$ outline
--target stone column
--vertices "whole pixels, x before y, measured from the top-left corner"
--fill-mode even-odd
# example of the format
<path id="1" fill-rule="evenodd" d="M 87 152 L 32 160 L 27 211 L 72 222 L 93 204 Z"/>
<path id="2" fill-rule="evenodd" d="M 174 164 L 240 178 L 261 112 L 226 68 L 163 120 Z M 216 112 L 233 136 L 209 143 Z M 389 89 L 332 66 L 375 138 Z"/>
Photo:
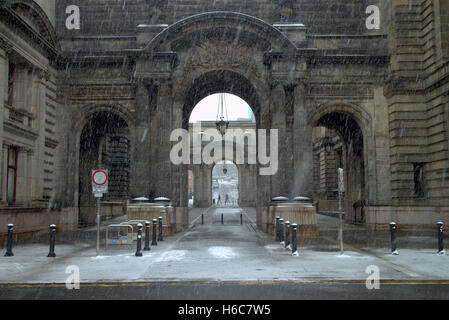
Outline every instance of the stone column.
<path id="1" fill-rule="evenodd" d="M 44 168 L 45 146 L 45 131 L 46 123 L 45 125 L 46 111 L 46 82 L 48 77 L 47 73 L 41 70 L 37 73 L 33 74 L 33 81 L 32 81 L 35 92 L 36 103 L 33 111 L 37 117 L 33 124 L 33 128 L 38 131 L 38 136 L 35 143 L 35 147 L 36 151 L 34 155 L 33 169 L 32 169 L 34 181 L 34 200 L 39 200 L 43 198 L 44 186 Z"/>
<path id="2" fill-rule="evenodd" d="M 151 135 L 150 130 L 150 118 L 151 98 L 150 93 L 151 87 L 142 82 L 138 84 L 136 98 L 136 119 L 134 131 L 131 133 L 130 150 L 130 194 L 131 198 L 143 196 L 148 196 L 150 192 L 150 186 L 149 179 L 151 182 L 150 161 L 150 150 L 155 147 L 151 143 L 150 139 Z"/>
<path id="3" fill-rule="evenodd" d="M 4 101 L 7 100 L 8 94 L 8 74 L 9 70 L 8 65 L 8 59 L 7 54 L 11 47 L 6 43 L 0 39 L 0 146 L 4 145 L 3 144 L 3 134 L 4 112 Z M 1 188 L 1 198 L 2 202 L 6 202 L 6 175 L 4 159 L 5 146 L 2 149 L 3 152 L 2 157 L 3 164 L 2 162 L 1 173 L 2 181 L 0 186 Z"/>
<path id="4" fill-rule="evenodd" d="M 154 196 L 166 196 L 171 198 L 173 197 L 172 190 L 173 181 L 172 172 L 172 165 L 170 159 L 170 148 L 171 150 L 170 136 L 172 125 L 171 86 L 168 80 L 159 80 L 155 83 L 157 86 L 157 103 L 155 115 L 151 122 L 152 143 L 151 148 L 154 148 L 151 156 L 152 174 L 153 179 L 152 190 L 154 192 Z M 172 199 L 173 206 L 178 206 L 179 198 L 175 199 Z"/>
<path id="5" fill-rule="evenodd" d="M 278 129 L 278 158 L 279 164 L 277 173 L 271 176 L 272 192 L 271 197 L 276 196 L 288 196 L 288 188 L 286 172 L 287 148 L 285 141 L 286 139 L 286 129 L 285 100 L 285 90 L 283 85 L 277 82 L 273 87 L 271 93 L 271 103 L 270 108 L 272 115 L 271 129 Z M 267 139 L 268 141 L 268 134 Z"/>
<path id="6" fill-rule="evenodd" d="M 1 193 L 2 203 L 7 203 L 7 176 L 8 156 L 8 145 L 3 145 L 2 148 L 2 164 L 1 170 L 2 168 L 1 183 Z"/>
<path id="7" fill-rule="evenodd" d="M 301 195 L 306 196 L 312 196 L 313 190 L 313 156 L 312 133 L 312 128 L 308 123 L 306 104 L 306 98 L 305 85 L 302 83 L 298 83 L 294 89 L 294 136 L 293 140 L 294 152 L 294 175 L 293 180 L 290 186 L 291 193 L 295 196 Z"/>

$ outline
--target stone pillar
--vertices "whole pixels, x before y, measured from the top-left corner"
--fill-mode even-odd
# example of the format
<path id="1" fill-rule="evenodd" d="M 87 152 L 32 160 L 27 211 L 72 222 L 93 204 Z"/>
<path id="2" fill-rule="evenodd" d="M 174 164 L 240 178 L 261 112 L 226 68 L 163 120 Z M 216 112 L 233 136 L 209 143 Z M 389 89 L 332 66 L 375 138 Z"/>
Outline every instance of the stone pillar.
<path id="1" fill-rule="evenodd" d="M 179 165 L 175 165 L 170 162 L 171 169 L 172 175 L 172 187 L 171 194 L 172 204 L 175 206 L 184 207 L 188 207 L 188 173 L 187 166 L 183 164 Z M 172 124 L 166 138 L 167 139 L 167 143 L 170 147 L 169 154 L 171 149 L 176 143 L 174 142 L 170 142 L 170 135 L 172 130 L 182 128 L 183 126 L 183 107 L 184 101 L 179 97 L 175 98 L 177 99 L 173 98 L 171 105 L 171 122 Z M 171 91 L 170 94 L 171 97 Z"/>
<path id="2" fill-rule="evenodd" d="M 293 141 L 294 155 L 294 172 L 293 183 L 290 184 L 290 191 L 295 196 L 301 195 L 311 197 L 313 192 L 313 156 L 312 133 L 312 128 L 308 123 L 306 104 L 306 98 L 305 85 L 302 83 L 298 83 L 294 89 L 294 137 Z"/>
<path id="3" fill-rule="evenodd" d="M 130 194 L 131 198 L 143 196 L 148 196 L 150 192 L 149 180 L 151 180 L 150 167 L 150 149 L 156 147 L 151 144 L 150 137 L 151 137 L 150 128 L 150 118 L 151 98 L 150 93 L 151 87 L 143 83 L 139 83 L 137 88 L 136 99 L 136 121 L 134 130 L 131 134 L 130 149 Z"/>
<path id="4" fill-rule="evenodd" d="M 173 198 L 172 189 L 173 184 L 172 169 L 172 164 L 170 160 L 170 149 L 171 151 L 170 135 L 172 128 L 172 116 L 171 85 L 168 80 L 159 80 L 155 83 L 157 86 L 157 100 L 156 111 L 151 123 L 151 142 L 152 140 L 151 148 L 153 148 L 151 155 L 151 161 L 153 182 L 151 186 L 152 192 L 156 196 L 166 196 L 170 198 Z M 178 206 L 179 201 L 179 197 L 171 200 L 174 207 Z"/>
<path id="5" fill-rule="evenodd" d="M 0 41 L 0 146 L 3 146 L 3 134 L 4 112 L 4 101 L 7 100 L 8 94 L 8 74 L 9 70 L 8 65 L 8 59 L 7 54 L 10 49 L 9 45 L 1 40 Z M 1 187 L 1 200 L 6 203 L 6 173 L 5 168 L 4 157 L 5 147 L 2 147 L 2 160 L 1 175 L 2 179 L 0 187 Z"/>
<path id="6" fill-rule="evenodd" d="M 34 110 L 35 114 L 37 117 L 33 124 L 33 128 L 38 131 L 38 136 L 35 143 L 35 149 L 33 167 L 32 171 L 34 180 L 34 191 L 33 189 L 34 200 L 42 199 L 44 190 L 44 168 L 45 146 L 45 131 L 46 123 L 45 125 L 46 111 L 46 82 L 48 74 L 42 70 L 37 73 L 33 74 L 33 85 L 35 92 L 36 102 Z"/>
<path id="7" fill-rule="evenodd" d="M 2 168 L 1 183 L 1 195 L 2 203 L 7 203 L 7 175 L 8 155 L 8 145 L 3 145 L 2 148 L 2 164 L 1 170 Z"/>
<path id="8" fill-rule="evenodd" d="M 271 196 L 288 196 L 288 190 L 286 173 L 287 159 L 287 147 L 285 142 L 286 136 L 286 126 L 285 105 L 285 90 L 283 85 L 277 82 L 272 89 L 271 94 L 271 104 L 270 109 L 272 113 L 272 118 L 271 129 L 278 129 L 278 157 L 279 165 L 277 173 L 271 177 L 272 185 L 272 192 Z M 267 139 L 268 141 L 268 134 Z"/>

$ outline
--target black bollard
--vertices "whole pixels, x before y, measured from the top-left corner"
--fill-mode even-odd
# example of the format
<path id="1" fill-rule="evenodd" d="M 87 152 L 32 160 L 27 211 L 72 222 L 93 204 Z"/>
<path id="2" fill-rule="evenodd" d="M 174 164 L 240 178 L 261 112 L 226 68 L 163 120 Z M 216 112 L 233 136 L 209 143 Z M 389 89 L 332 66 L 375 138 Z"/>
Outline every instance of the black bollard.
<path id="1" fill-rule="evenodd" d="M 136 226 L 138 226 L 137 241 L 137 247 L 136 251 L 135 256 L 140 257 L 142 256 L 142 224 L 140 223 Z"/>
<path id="2" fill-rule="evenodd" d="M 297 229 L 297 225 L 298 224 L 294 223 L 292 225 L 291 223 L 292 231 L 292 255 L 298 255 L 297 248 Z"/>
<path id="3" fill-rule="evenodd" d="M 391 254 L 394 255 L 398 255 L 398 253 L 396 245 L 396 223 L 394 222 L 390 222 L 391 241 Z"/>
<path id="4" fill-rule="evenodd" d="M 7 250 L 5 254 L 5 256 L 14 256 L 13 252 L 12 251 L 13 233 L 14 224 L 8 224 L 8 231 L 7 246 Z"/>
<path id="5" fill-rule="evenodd" d="M 443 236 L 443 227 L 444 223 L 443 222 L 439 222 L 437 223 L 438 227 L 438 252 L 439 254 L 443 254 L 445 253 L 444 249 Z"/>
<path id="6" fill-rule="evenodd" d="M 275 232 L 275 239 L 276 241 L 280 241 L 279 225 L 279 221 L 280 217 L 278 216 L 276 216 Z"/>
<path id="7" fill-rule="evenodd" d="M 284 219 L 281 218 L 279 221 L 279 226 L 280 240 L 280 244 L 284 245 Z"/>
<path id="8" fill-rule="evenodd" d="M 288 249 L 289 249 L 290 245 L 290 221 L 286 221 L 285 224 L 285 248 Z"/>
<path id="9" fill-rule="evenodd" d="M 243 216 L 241 212 L 240 217 L 240 223 L 242 226 L 243 222 Z"/>
<path id="10" fill-rule="evenodd" d="M 224 223 L 223 212 L 221 215 L 221 223 L 223 226 Z"/>
<path id="11" fill-rule="evenodd" d="M 143 250 L 145 251 L 149 251 L 151 250 L 150 243 L 150 223 L 149 221 L 145 221 L 145 245 Z"/>
<path id="12" fill-rule="evenodd" d="M 151 245 L 157 246 L 157 242 L 156 237 L 157 237 L 156 233 L 157 219 L 153 219 L 153 228 L 152 241 Z"/>
<path id="13" fill-rule="evenodd" d="M 54 251 L 55 249 L 55 239 L 56 225 L 52 224 L 51 226 L 50 224 L 50 246 L 49 253 L 47 257 L 56 257 L 56 255 Z"/>
<path id="14" fill-rule="evenodd" d="M 204 214 L 202 214 L 201 217 L 201 223 L 203 226 L 204 222 Z"/>
<path id="15" fill-rule="evenodd" d="M 159 217 L 159 226 L 158 241 L 163 241 L 163 217 Z"/>

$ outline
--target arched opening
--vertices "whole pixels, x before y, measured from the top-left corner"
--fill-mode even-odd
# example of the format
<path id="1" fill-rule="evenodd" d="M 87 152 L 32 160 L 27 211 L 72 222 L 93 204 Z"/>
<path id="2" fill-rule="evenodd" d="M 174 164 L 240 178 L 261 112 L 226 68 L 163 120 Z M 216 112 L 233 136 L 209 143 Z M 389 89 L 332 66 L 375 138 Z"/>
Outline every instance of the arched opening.
<path id="1" fill-rule="evenodd" d="M 239 172 L 238 168 L 232 161 L 226 160 L 222 160 L 215 164 L 212 170 L 212 192 L 213 204 L 217 206 L 226 206 L 231 207 L 239 205 Z"/>
<path id="2" fill-rule="evenodd" d="M 94 224 L 96 215 L 95 199 L 92 193 L 91 175 L 92 169 L 107 169 L 109 174 L 108 193 L 103 195 L 102 200 L 105 204 L 103 207 L 102 215 L 107 215 L 112 214 L 113 208 L 113 204 L 122 202 L 128 198 L 129 194 L 129 147 L 130 149 L 129 136 L 130 132 L 127 123 L 120 116 L 104 111 L 94 113 L 90 116 L 81 133 L 80 140 L 79 167 L 79 224 L 82 226 Z M 108 209 L 106 204 L 110 205 Z"/>
<path id="3" fill-rule="evenodd" d="M 249 206 L 255 207 L 257 195 L 254 191 L 257 190 L 257 165 L 233 164 L 234 159 L 226 159 L 225 165 L 225 153 L 223 148 L 222 159 L 215 165 L 198 164 L 189 166 L 192 171 L 194 179 L 193 192 L 193 207 L 209 207 L 218 202 L 218 190 L 222 187 L 221 203 L 228 205 L 232 204 L 237 206 L 241 204 Z M 189 131 L 191 135 L 195 134 L 193 129 L 194 125 L 201 125 L 201 132 L 211 129 L 217 131 L 217 114 L 219 102 L 219 95 L 223 94 L 226 102 L 227 116 L 229 123 L 229 129 L 238 130 L 244 134 L 256 129 L 256 117 L 252 107 L 244 100 L 239 96 L 226 92 L 213 93 L 201 99 L 196 98 L 192 101 L 198 101 L 188 114 Z M 236 175 L 232 179 L 227 177 L 214 178 L 214 173 L 217 167 L 226 166 L 231 166 L 232 163 L 234 170 L 230 169 Z M 249 153 L 247 144 L 250 138 L 244 137 L 244 144 L 242 147 L 245 154 Z M 234 178 L 233 184 L 242 182 L 242 188 L 235 187 L 229 188 Z M 233 141 L 234 157 L 236 156 L 237 140 Z M 202 142 L 203 147 L 209 143 L 207 140 Z M 229 189 L 227 202 L 225 189 Z"/>
<path id="4" fill-rule="evenodd" d="M 319 213 L 332 215 L 338 212 L 339 205 L 338 178 L 337 170 L 342 167 L 344 178 L 344 189 L 342 193 L 342 205 L 343 209 L 346 214 L 346 221 L 352 223 L 365 223 L 365 215 L 364 208 L 366 204 L 364 149 L 364 139 L 362 130 L 357 122 L 350 114 L 342 112 L 332 112 L 321 116 L 315 124 L 313 135 L 314 165 L 314 199 L 317 204 L 317 209 Z"/>

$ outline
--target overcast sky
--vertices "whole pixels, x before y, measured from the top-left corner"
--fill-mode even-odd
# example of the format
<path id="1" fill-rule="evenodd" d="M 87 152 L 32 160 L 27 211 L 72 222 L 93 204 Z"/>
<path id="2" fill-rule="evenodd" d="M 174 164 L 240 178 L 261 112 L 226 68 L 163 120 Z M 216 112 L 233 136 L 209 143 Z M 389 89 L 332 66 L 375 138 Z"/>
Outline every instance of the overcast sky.
<path id="1" fill-rule="evenodd" d="M 189 121 L 190 122 L 202 121 L 209 120 L 215 121 L 217 116 L 217 112 L 219 100 L 219 94 L 214 94 L 205 98 L 199 102 L 192 112 Z M 237 120 L 237 118 L 243 118 L 248 119 L 250 114 L 249 112 L 251 109 L 247 103 L 242 99 L 237 96 L 230 94 L 225 94 L 225 99 L 228 116 L 228 121 Z"/>

